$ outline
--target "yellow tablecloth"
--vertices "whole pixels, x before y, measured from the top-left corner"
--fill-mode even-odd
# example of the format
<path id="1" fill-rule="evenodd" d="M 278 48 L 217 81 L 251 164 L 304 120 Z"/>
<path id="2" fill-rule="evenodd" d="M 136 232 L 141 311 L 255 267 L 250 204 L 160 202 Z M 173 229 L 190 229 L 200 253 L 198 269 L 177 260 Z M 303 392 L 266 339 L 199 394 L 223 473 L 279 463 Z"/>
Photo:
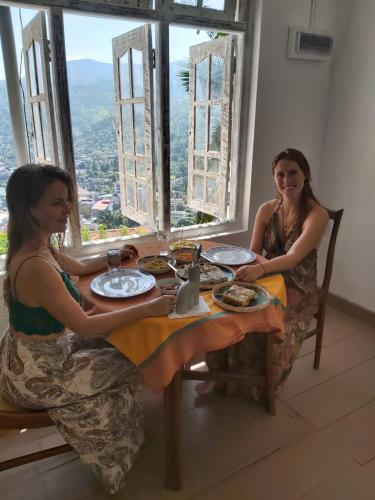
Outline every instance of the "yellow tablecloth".
<path id="1" fill-rule="evenodd" d="M 202 317 L 193 317 L 178 319 L 170 319 L 165 317 L 147 318 L 137 321 L 115 330 L 107 339 L 112 344 L 134 363 L 138 366 L 143 376 L 145 384 L 157 393 L 169 384 L 177 370 L 186 363 L 194 356 L 200 353 L 220 349 L 241 341 L 247 332 L 268 332 L 273 331 L 281 341 L 284 337 L 284 329 L 283 310 L 286 303 L 286 291 L 282 275 L 278 274 L 258 280 L 257 283 L 265 287 L 270 293 L 272 297 L 271 303 L 265 308 L 259 311 L 244 313 L 237 313 L 224 310 L 214 303 L 210 292 L 204 292 L 202 296 L 210 308 L 212 313 Z"/>

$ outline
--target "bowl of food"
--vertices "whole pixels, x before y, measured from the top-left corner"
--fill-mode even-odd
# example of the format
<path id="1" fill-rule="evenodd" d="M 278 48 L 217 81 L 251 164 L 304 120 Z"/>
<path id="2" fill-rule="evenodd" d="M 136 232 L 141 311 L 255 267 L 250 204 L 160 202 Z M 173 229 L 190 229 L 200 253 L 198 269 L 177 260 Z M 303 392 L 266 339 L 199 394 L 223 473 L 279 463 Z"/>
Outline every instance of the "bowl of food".
<path id="1" fill-rule="evenodd" d="M 173 277 L 169 278 L 165 278 L 161 279 L 156 282 L 156 287 L 162 294 L 167 295 L 177 295 L 178 290 L 182 284 L 182 282 L 180 279 Z"/>
<path id="2" fill-rule="evenodd" d="M 195 242 L 191 240 L 182 239 L 177 241 L 172 242 L 169 246 L 169 248 L 171 252 L 177 249 L 184 249 L 188 248 L 193 249 L 195 250 L 197 246 Z"/>
<path id="3" fill-rule="evenodd" d="M 192 262 L 196 254 L 196 248 L 182 247 L 181 248 L 177 248 L 171 251 L 170 253 L 171 257 L 175 259 L 178 264 L 188 264 Z"/>
<path id="4" fill-rule="evenodd" d="M 171 271 L 171 269 L 169 266 L 169 262 L 172 266 L 176 266 L 176 260 L 168 256 L 155 255 L 146 256 L 138 259 L 137 264 L 139 267 L 141 269 L 152 274 L 162 274 Z"/>

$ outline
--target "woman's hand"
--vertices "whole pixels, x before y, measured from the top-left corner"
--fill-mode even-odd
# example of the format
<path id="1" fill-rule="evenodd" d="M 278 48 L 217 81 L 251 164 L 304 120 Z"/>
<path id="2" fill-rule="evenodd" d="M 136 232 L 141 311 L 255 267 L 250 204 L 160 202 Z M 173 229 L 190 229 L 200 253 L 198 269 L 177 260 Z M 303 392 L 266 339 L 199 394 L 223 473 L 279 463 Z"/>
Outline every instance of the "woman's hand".
<path id="1" fill-rule="evenodd" d="M 144 308 L 147 308 L 147 313 L 146 311 L 147 316 L 163 316 L 167 315 L 173 311 L 175 307 L 176 300 L 176 296 L 172 295 L 164 295 L 147 303 Z"/>
<path id="2" fill-rule="evenodd" d="M 241 281 L 246 282 L 251 282 L 256 280 L 260 278 L 264 275 L 264 269 L 259 265 L 246 265 L 241 267 L 236 271 L 235 278 Z"/>
<path id="3" fill-rule="evenodd" d="M 136 247 L 132 245 L 124 245 L 122 249 L 121 250 L 121 260 L 130 258 L 139 256 L 138 255 L 138 251 Z"/>

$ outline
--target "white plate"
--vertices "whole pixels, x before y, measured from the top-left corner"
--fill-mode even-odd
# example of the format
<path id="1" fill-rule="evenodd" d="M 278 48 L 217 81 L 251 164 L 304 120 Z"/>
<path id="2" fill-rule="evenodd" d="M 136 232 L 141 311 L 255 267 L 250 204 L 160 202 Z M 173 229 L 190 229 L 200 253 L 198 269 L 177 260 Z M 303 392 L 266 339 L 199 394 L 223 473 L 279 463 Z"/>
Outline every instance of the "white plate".
<path id="1" fill-rule="evenodd" d="M 153 275 L 134 269 L 122 269 L 117 271 L 109 272 L 104 273 L 94 278 L 91 283 L 91 289 L 99 295 L 112 298 L 124 298 L 131 297 L 145 293 L 154 287 L 156 281 Z"/>
<path id="2" fill-rule="evenodd" d="M 215 264 L 230 265 L 242 265 L 250 263 L 256 259 L 256 254 L 253 252 L 245 248 L 234 246 L 217 246 L 219 247 L 214 247 L 202 252 L 202 257 Z"/>

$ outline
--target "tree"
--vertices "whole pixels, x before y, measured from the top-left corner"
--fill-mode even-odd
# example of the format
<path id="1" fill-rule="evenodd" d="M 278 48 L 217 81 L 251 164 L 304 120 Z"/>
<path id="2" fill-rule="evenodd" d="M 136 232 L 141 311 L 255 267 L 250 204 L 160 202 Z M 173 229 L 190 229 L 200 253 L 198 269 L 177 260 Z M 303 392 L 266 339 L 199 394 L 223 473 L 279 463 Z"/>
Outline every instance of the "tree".
<path id="1" fill-rule="evenodd" d="M 84 227 L 81 230 L 81 238 L 83 242 L 85 242 L 90 241 L 90 230 L 88 228 Z"/>
<path id="2" fill-rule="evenodd" d="M 98 231 L 100 239 L 106 239 L 107 235 L 106 227 L 105 224 L 99 224 L 98 227 Z"/>

